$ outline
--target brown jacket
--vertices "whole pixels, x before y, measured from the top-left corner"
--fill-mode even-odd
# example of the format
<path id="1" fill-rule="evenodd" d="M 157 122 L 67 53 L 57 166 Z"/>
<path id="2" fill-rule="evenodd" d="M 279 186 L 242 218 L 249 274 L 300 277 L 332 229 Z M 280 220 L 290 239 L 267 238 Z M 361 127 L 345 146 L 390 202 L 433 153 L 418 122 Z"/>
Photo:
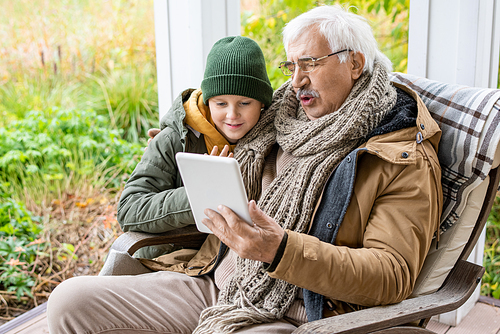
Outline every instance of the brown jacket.
<path id="1" fill-rule="evenodd" d="M 410 295 L 438 225 L 442 207 L 441 172 L 437 156 L 437 152 L 441 131 L 416 93 L 398 85 L 407 92 L 418 102 L 417 126 L 373 137 L 363 145 L 366 149 L 359 154 L 353 194 L 341 225 L 334 245 L 320 241 L 315 236 L 288 231 L 288 239 L 283 256 L 275 270 L 268 274 L 274 278 L 281 279 L 329 298 L 336 304 L 336 310 L 325 316 L 345 312 L 363 306 L 385 305 L 402 301 Z M 211 234 L 199 252 L 186 250 L 164 256 L 161 260 L 169 265 L 169 270 L 184 272 L 190 275 L 200 275 L 212 270 L 218 256 L 220 241 Z M 424 139 L 421 143 L 416 143 L 419 131 Z M 191 259 L 188 263 L 183 260 Z"/>

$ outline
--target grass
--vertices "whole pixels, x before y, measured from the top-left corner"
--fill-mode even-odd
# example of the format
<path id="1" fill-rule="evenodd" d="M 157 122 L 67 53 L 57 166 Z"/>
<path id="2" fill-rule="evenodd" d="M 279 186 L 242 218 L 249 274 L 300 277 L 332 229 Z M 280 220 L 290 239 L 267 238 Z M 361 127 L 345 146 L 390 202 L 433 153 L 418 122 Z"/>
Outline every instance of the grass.
<path id="1" fill-rule="evenodd" d="M 154 64 L 148 62 L 139 68 L 137 67 L 132 67 L 124 69 L 100 69 L 99 73 L 95 75 L 88 74 L 88 78 L 93 81 L 91 96 L 99 97 L 90 104 L 93 109 L 102 111 L 106 110 L 109 116 L 113 128 L 124 129 L 124 138 L 131 141 L 138 142 L 146 137 L 146 131 L 158 123 L 158 98 L 156 89 L 150 89 L 156 86 L 156 69 Z"/>
<path id="2" fill-rule="evenodd" d="M 153 14 L 153 0 L 134 1 L 118 0 L 98 2 L 82 0 L 74 1 L 38 1 L 35 7 L 31 1 L 22 0 L 16 1 L 0 0 L 0 36 L 6 36 L 0 41 L 0 125 L 5 127 L 10 120 L 23 118 L 26 113 L 32 110 L 39 110 L 49 114 L 54 106 L 65 109 L 84 109 L 91 108 L 101 115 L 108 115 L 113 121 L 110 125 L 115 129 L 123 129 L 126 140 L 136 141 L 146 136 L 147 129 L 158 124 L 157 116 L 158 112 Z"/>

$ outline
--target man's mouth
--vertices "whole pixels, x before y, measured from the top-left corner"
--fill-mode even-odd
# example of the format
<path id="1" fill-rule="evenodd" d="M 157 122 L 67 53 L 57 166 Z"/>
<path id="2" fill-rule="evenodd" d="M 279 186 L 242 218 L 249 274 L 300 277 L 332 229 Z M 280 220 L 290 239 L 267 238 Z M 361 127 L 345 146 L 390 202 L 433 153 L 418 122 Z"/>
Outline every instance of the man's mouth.
<path id="1" fill-rule="evenodd" d="M 315 98 L 319 97 L 319 95 L 315 90 L 307 89 L 298 89 L 298 90 L 296 94 L 297 99 L 300 100 L 303 106 L 308 106 L 312 104 L 313 103 Z"/>
<path id="2" fill-rule="evenodd" d="M 299 97 L 301 98 L 300 99 L 301 103 L 305 106 L 312 104 L 314 97 L 309 95 L 303 95 Z"/>

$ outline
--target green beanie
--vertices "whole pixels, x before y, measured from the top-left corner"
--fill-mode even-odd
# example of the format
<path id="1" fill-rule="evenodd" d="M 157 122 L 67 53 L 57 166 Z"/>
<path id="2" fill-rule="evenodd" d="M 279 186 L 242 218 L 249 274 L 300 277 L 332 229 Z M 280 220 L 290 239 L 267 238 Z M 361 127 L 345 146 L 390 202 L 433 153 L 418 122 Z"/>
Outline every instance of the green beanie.
<path id="1" fill-rule="evenodd" d="M 264 57 L 262 51 L 256 42 L 249 38 L 240 36 L 229 36 L 221 39 L 215 43 L 208 55 L 204 77 L 201 86 L 204 103 L 208 105 L 208 99 L 215 96 L 224 95 L 237 95 L 252 98 L 261 102 L 267 107 L 271 104 L 273 91 L 271 84 L 267 75 Z"/>

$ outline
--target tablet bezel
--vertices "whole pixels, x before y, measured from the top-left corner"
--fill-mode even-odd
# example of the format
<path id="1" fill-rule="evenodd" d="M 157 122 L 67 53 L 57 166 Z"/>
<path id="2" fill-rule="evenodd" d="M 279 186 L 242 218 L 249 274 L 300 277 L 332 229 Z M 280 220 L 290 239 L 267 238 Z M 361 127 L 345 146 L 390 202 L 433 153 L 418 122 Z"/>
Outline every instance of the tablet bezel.
<path id="1" fill-rule="evenodd" d="M 249 224 L 253 226 L 248 210 L 248 200 L 237 159 L 231 158 L 198 154 L 193 153 L 179 152 L 175 156 L 179 170 L 197 227 L 200 232 L 208 233 L 212 233 L 207 226 L 202 223 L 202 219 L 206 217 L 204 211 L 207 207 L 217 212 L 217 206 L 221 204 L 228 207 Z"/>

